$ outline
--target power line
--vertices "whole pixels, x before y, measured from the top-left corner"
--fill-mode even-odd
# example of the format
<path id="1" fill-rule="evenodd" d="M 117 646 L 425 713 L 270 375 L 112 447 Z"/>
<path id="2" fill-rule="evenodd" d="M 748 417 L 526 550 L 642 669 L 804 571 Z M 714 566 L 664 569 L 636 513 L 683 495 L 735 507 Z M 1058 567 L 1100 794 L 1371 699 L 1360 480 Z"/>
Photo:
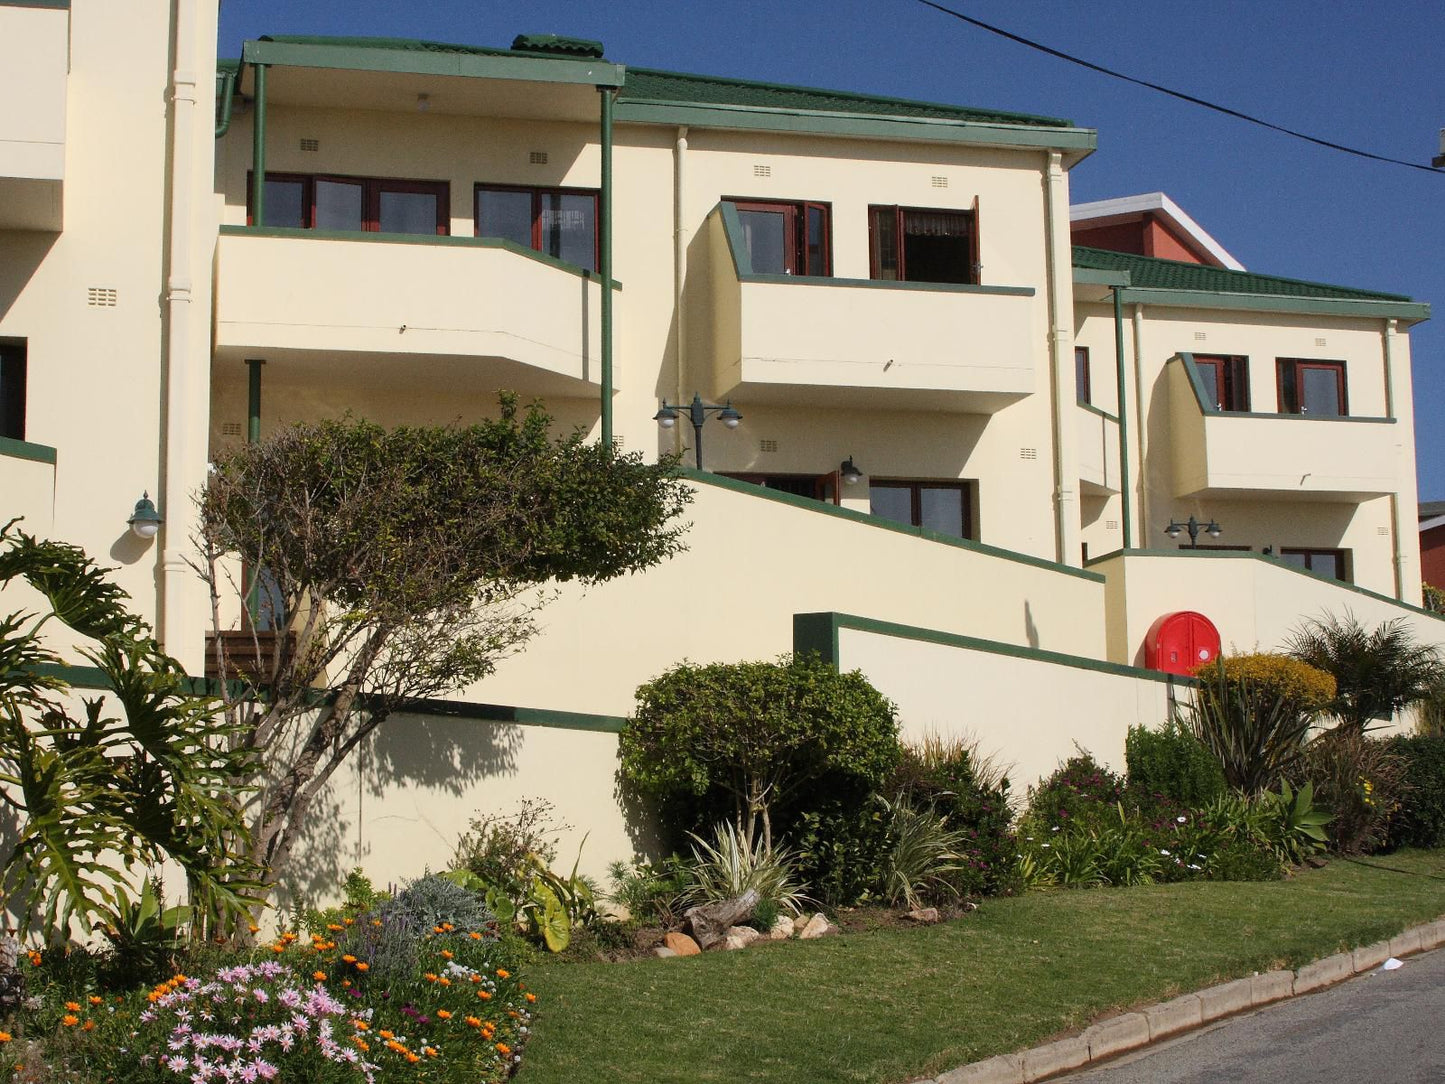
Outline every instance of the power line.
<path id="1" fill-rule="evenodd" d="M 1384 156 L 1306 134 L 1212 102 L 1107 68 L 997 27 L 930 0 L 918 0 L 924 5 L 974 26 L 1052 56 L 1100 73 L 1159 92 L 1190 103 L 1323 147 L 1366 159 L 1403 166 L 1435 174 L 1445 173 L 1445 171 L 1415 162 Z"/>

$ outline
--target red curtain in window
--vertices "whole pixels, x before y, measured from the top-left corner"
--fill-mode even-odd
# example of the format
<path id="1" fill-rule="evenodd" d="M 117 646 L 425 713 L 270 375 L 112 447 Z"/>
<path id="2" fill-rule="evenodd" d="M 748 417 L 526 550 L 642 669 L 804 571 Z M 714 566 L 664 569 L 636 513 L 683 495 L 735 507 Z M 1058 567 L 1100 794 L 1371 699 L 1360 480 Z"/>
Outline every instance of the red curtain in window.
<path id="1" fill-rule="evenodd" d="M 967 212 L 923 211 L 908 210 L 903 213 L 904 234 L 918 236 L 951 237 L 967 237 L 971 234 L 970 225 L 971 216 Z"/>

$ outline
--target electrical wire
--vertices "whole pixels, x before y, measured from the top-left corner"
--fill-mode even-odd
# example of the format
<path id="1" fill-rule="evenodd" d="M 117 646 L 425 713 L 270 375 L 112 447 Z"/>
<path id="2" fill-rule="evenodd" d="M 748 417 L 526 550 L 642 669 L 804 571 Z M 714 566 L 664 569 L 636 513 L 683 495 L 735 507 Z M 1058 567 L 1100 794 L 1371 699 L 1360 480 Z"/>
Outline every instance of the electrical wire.
<path id="1" fill-rule="evenodd" d="M 1323 147 L 1370 160 L 1407 167 L 1435 174 L 1445 174 L 1445 170 L 1418 163 L 1377 154 L 1306 134 L 1212 102 L 1110 69 L 1013 33 L 962 13 L 932 0 L 918 0 L 924 5 L 974 26 L 1052 56 L 1100 73 L 1159 92 L 1190 103 Z"/>

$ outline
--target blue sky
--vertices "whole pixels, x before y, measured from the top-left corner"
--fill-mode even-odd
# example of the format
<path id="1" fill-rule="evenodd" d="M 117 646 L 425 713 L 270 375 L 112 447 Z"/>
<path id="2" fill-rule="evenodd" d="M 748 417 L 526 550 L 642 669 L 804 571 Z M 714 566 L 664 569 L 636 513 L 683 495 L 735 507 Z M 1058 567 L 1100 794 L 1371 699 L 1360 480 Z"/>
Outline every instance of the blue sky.
<path id="1" fill-rule="evenodd" d="M 1250 270 L 1410 295 L 1435 305 L 1438 316 L 1412 333 L 1420 497 L 1445 498 L 1445 176 L 1360 160 L 1300 142 L 1065 63 L 961 23 L 911 0 L 661 2 L 629 0 L 621 4 L 552 0 L 513 5 L 439 0 L 411 4 L 370 0 L 221 0 L 220 55 L 237 56 L 242 41 L 269 33 L 400 36 L 504 47 L 519 33 L 559 33 L 602 40 L 609 59 L 628 64 L 875 93 L 1067 117 L 1099 132 L 1099 150 L 1071 172 L 1074 202 L 1164 190 Z M 1428 165 L 1445 124 L 1445 4 L 1437 0 L 1380 0 L 1367 4 L 1301 0 L 1164 2 L 1126 7 L 1030 0 L 952 0 L 955 9 L 1097 63 L 1344 144 Z"/>

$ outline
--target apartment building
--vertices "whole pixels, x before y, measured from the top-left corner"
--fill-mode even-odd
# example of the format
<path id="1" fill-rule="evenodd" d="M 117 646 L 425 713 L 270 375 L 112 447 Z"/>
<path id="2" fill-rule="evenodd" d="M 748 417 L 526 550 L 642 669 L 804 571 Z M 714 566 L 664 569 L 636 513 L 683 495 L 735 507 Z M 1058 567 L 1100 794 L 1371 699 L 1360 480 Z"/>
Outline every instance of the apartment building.
<path id="1" fill-rule="evenodd" d="M 1156 667 L 1160 619 L 1198 612 L 1228 646 L 1272 648 L 1301 618 L 1348 608 L 1366 620 L 1404 616 L 1422 637 L 1445 639 L 1420 604 L 1408 332 L 1429 310 L 1408 298 L 1249 273 L 1166 197 L 1070 213 L 1069 171 L 1095 149 L 1095 132 L 1064 119 L 627 67 L 594 42 L 535 35 L 496 49 L 393 39 L 265 37 L 217 64 L 213 7 L 190 0 L 123 14 L 97 0 L 0 2 L 0 492 L 31 529 L 73 540 L 110 564 L 178 659 L 200 672 L 209 607 L 187 564 L 191 500 L 211 453 L 293 422 L 352 413 L 386 424 L 463 421 L 495 413 L 499 389 L 542 400 L 559 424 L 652 456 L 682 453 L 695 491 L 688 552 L 645 575 L 559 595 L 533 644 L 438 713 L 393 720 L 330 792 L 328 824 L 307 855 L 317 881 L 355 862 L 392 879 L 447 860 L 446 826 L 528 794 L 548 795 L 589 840 L 583 866 L 599 867 L 639 841 L 613 797 L 616 733 L 637 685 L 677 662 L 759 658 L 804 648 L 866 673 L 898 703 L 905 729 L 971 731 L 1031 780 L 1078 742 L 1119 761 L 1126 727 L 1166 716 L 1176 680 Z M 165 521 L 154 543 L 134 538 L 125 520 L 145 492 Z"/>

